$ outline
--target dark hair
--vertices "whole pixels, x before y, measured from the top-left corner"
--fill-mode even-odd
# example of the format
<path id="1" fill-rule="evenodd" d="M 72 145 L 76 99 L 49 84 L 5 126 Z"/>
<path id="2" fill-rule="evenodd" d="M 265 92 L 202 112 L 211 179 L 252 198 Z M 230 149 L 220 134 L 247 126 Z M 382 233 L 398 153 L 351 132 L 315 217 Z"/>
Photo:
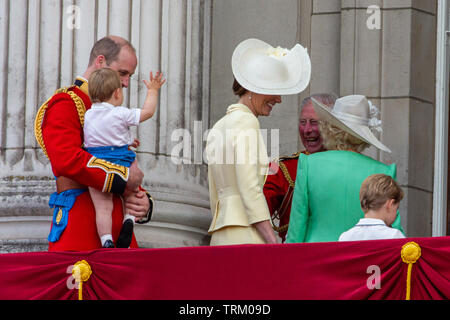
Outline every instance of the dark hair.
<path id="1" fill-rule="evenodd" d="M 89 66 L 92 65 L 95 60 L 99 55 L 104 55 L 107 65 L 110 66 L 112 62 L 117 61 L 120 52 L 123 47 L 128 47 L 135 52 L 135 49 L 130 42 L 122 38 L 110 36 L 107 36 L 97 41 L 92 48 L 90 53 Z"/>
<path id="2" fill-rule="evenodd" d="M 236 95 L 240 97 L 242 97 L 246 92 L 247 94 L 248 90 L 241 86 L 239 82 L 234 78 L 233 87 L 232 85 L 233 93 Z"/>

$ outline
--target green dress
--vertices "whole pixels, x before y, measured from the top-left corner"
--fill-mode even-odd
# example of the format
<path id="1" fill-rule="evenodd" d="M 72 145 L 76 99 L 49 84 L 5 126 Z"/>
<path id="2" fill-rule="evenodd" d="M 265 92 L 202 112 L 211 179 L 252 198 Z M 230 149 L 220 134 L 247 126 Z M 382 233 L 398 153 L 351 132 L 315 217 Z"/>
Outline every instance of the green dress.
<path id="1" fill-rule="evenodd" d="M 362 182 L 370 175 L 380 173 L 396 178 L 396 164 L 387 165 L 361 154 L 348 151 L 327 151 L 309 155 L 301 154 L 299 160 L 286 243 L 317 242 L 326 242 L 337 241 L 341 234 L 354 226 L 364 215 L 360 205 L 359 193 Z M 403 232 L 400 221 L 400 216 L 397 211 L 397 217 L 392 226 Z"/>

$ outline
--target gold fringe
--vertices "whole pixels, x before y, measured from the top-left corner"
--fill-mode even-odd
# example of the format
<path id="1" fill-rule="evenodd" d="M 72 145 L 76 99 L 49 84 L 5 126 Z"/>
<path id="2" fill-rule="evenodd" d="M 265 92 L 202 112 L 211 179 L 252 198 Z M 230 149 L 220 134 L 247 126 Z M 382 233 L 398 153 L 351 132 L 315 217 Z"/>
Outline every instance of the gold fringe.
<path id="1" fill-rule="evenodd" d="M 35 136 L 38 143 L 42 149 L 45 155 L 48 157 L 47 151 L 43 140 L 42 131 L 42 124 L 45 113 L 48 107 L 48 103 L 53 97 L 55 95 L 61 93 L 67 93 L 71 97 L 75 104 L 78 114 L 81 126 L 84 127 L 84 115 L 86 111 L 86 108 L 82 99 L 72 91 L 69 90 L 73 87 L 65 87 L 59 89 L 55 91 L 54 95 L 46 101 L 39 109 L 36 116 L 34 126 Z"/>
<path id="2" fill-rule="evenodd" d="M 295 183 L 291 177 L 288 170 L 286 166 L 283 162 L 280 161 L 279 164 L 279 166 L 283 173 L 290 186 L 293 188 L 295 187 Z"/>

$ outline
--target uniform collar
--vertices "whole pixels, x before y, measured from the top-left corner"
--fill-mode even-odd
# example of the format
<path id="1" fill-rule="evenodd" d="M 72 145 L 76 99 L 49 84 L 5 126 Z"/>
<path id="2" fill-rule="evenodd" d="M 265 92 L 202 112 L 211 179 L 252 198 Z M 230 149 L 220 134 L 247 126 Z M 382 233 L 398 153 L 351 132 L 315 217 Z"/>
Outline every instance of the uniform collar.
<path id="1" fill-rule="evenodd" d="M 89 96 L 88 89 L 88 80 L 81 76 L 78 76 L 75 81 L 74 84 L 76 86 L 84 93 L 88 96 Z"/>
<path id="2" fill-rule="evenodd" d="M 227 110 L 226 114 L 230 114 L 230 113 L 235 111 L 238 110 L 253 114 L 253 113 L 248 107 L 243 104 L 241 104 L 237 103 L 239 104 L 234 104 L 228 107 Z"/>

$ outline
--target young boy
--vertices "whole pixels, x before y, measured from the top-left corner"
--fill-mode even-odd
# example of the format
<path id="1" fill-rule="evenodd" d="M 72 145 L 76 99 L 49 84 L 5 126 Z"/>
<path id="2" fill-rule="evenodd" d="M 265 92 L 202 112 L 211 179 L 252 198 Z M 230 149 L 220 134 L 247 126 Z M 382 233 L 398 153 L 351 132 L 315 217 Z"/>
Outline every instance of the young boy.
<path id="1" fill-rule="evenodd" d="M 158 91 L 165 82 L 162 78 L 162 73 L 157 72 L 154 78 L 150 71 L 150 81 L 143 80 L 148 90 L 142 110 L 138 109 L 129 109 L 121 106 L 124 98 L 120 79 L 117 72 L 108 68 L 103 68 L 94 71 L 89 78 L 88 83 L 89 94 L 93 104 L 85 114 L 84 131 L 84 145 L 86 150 L 94 156 L 116 164 L 128 167 L 135 161 L 135 154 L 128 146 L 139 147 L 138 139 L 131 140 L 130 126 L 136 126 L 140 123 L 152 117 L 156 109 L 158 97 Z M 112 216 L 113 205 L 112 194 L 102 192 L 93 188 L 88 188 L 96 211 L 96 219 L 97 229 L 103 248 L 115 248 L 112 236 Z M 115 245 L 121 248 L 128 248 L 131 242 L 135 220 L 133 216 L 125 213 L 122 229 Z"/>
<path id="2" fill-rule="evenodd" d="M 404 195 L 402 190 L 391 176 L 381 174 L 376 174 L 368 177 L 362 184 L 360 191 L 360 199 L 361 207 L 366 216 L 358 222 L 355 227 L 345 232 L 339 237 L 339 241 L 348 241 L 369 240 L 386 239 L 405 238 L 401 231 L 390 227 L 395 220 L 400 203 Z"/>

